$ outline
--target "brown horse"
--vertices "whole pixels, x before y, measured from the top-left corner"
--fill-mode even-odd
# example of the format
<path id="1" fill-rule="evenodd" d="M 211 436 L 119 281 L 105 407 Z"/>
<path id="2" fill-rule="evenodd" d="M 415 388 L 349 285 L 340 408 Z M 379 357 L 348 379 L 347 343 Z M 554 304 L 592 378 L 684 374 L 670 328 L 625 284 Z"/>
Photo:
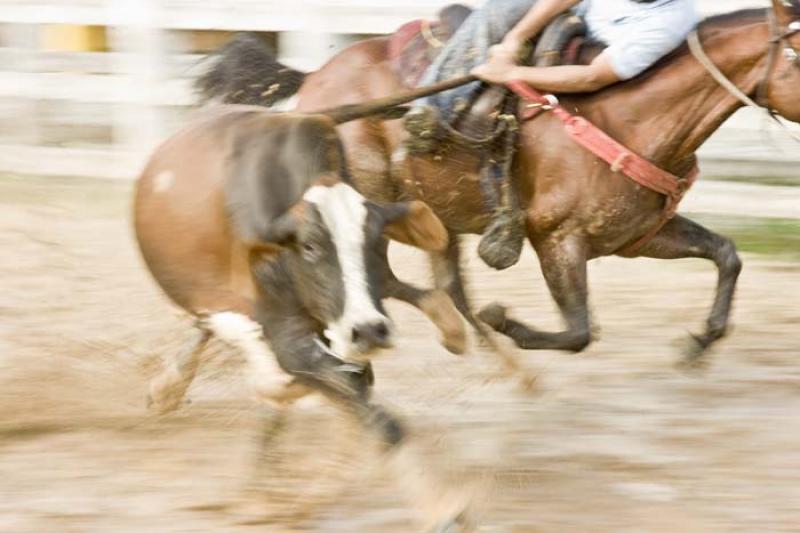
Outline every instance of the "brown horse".
<path id="1" fill-rule="evenodd" d="M 586 266 L 588 259 L 620 254 L 659 223 L 666 199 L 626 177 L 573 142 L 556 116 L 545 114 L 521 125 L 520 145 L 513 168 L 514 184 L 527 213 L 527 235 L 539 257 L 545 280 L 565 319 L 566 329 L 558 332 L 541 332 L 507 317 L 503 307 L 495 305 L 483 310 L 479 316 L 495 329 L 509 336 L 522 348 L 582 351 L 591 341 Z M 676 176 L 686 176 L 696 163 L 695 152 L 743 103 L 724 88 L 684 46 L 640 77 L 592 94 L 564 96 L 561 104 L 588 119 L 635 152 Z M 421 198 L 431 206 L 452 233 L 482 233 L 487 222 L 477 175 L 478 159 L 472 152 L 446 145 L 432 158 L 405 158 L 402 145 L 407 136 L 401 123 L 364 120 L 340 126 L 357 188 L 370 198 L 388 201 L 403 197 Z M 767 10 L 747 10 L 706 19 L 697 29 L 703 46 L 718 69 L 747 95 L 762 94 L 762 104 L 790 121 L 800 122 L 800 68 L 794 48 L 800 48 L 800 35 L 796 31 L 800 17 L 800 2 L 773 0 L 773 18 Z M 695 257 L 713 261 L 720 272 L 715 299 L 703 333 L 692 337 L 687 359 L 696 362 L 708 347 L 725 335 L 741 262 L 731 241 L 682 216 L 674 216 L 635 256 L 668 259 Z M 308 75 L 299 91 L 297 109 L 310 110 L 393 94 L 404 89 L 387 58 L 387 38 L 377 38 L 359 42 L 337 55 L 320 70 Z M 453 241 L 444 257 L 434 255 L 434 270 L 441 286 L 450 289 L 458 306 L 467 310 L 457 275 L 458 247 Z M 419 296 L 410 288 L 396 291 L 396 296 L 412 302 Z"/>

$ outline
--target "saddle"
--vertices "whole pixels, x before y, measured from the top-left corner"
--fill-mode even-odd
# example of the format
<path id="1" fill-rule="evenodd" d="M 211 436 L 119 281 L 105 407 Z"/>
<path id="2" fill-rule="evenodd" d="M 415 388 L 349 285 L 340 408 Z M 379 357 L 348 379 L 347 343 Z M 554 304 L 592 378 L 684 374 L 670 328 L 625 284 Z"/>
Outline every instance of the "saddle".
<path id="1" fill-rule="evenodd" d="M 460 4 L 452 4 L 442 9 L 438 14 L 436 20 L 417 19 L 402 26 L 389 38 L 389 56 L 392 67 L 395 72 L 408 87 L 415 87 L 426 70 L 431 65 L 447 42 L 471 13 L 473 9 Z"/>
<path id="2" fill-rule="evenodd" d="M 436 21 L 416 20 L 405 25 L 389 38 L 389 55 L 392 67 L 405 84 L 412 87 L 418 83 L 421 77 L 472 10 L 457 4 L 443 9 Z M 448 139 L 454 142 L 476 147 L 495 141 L 505 127 L 497 122 L 499 117 L 515 116 L 518 99 L 507 88 L 500 86 L 486 87 L 469 106 L 462 110 L 452 124 L 440 124 L 442 130 L 433 136 L 428 135 L 430 143 L 414 143 L 424 151 L 437 142 Z M 586 28 L 582 19 L 574 14 L 564 14 L 553 21 L 542 33 L 534 46 L 529 47 L 523 64 L 535 66 L 552 66 L 578 63 L 585 43 Z"/>
<path id="3" fill-rule="evenodd" d="M 418 19 L 405 24 L 389 37 L 389 58 L 393 69 L 408 87 L 415 87 L 425 71 L 431 65 L 447 42 L 473 10 L 461 4 L 453 4 L 442 9 L 435 20 Z M 536 43 L 536 47 L 531 49 L 524 64 L 539 66 L 548 66 L 576 64 L 585 41 L 586 28 L 581 18 L 572 14 L 564 14 L 556 19 L 544 30 Z"/>

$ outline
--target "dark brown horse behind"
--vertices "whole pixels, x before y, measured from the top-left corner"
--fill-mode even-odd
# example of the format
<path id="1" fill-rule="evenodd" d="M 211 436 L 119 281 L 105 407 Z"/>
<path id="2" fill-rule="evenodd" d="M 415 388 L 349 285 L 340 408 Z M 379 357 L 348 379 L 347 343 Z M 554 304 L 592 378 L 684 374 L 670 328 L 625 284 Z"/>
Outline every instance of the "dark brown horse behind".
<path id="1" fill-rule="evenodd" d="M 586 264 L 589 259 L 618 254 L 659 223 L 665 197 L 638 185 L 574 143 L 554 116 L 545 114 L 522 125 L 520 144 L 514 166 L 514 183 L 527 213 L 527 235 L 539 258 L 545 280 L 564 317 L 566 329 L 555 332 L 538 331 L 508 317 L 505 308 L 495 305 L 483 310 L 479 316 L 493 328 L 511 337 L 521 348 L 581 351 L 591 342 Z M 695 152 L 743 103 L 726 89 L 683 47 L 642 76 L 593 94 L 564 97 L 561 103 L 600 126 L 606 133 L 661 168 L 681 177 L 696 164 Z M 388 201 L 400 198 L 419 198 L 429 203 L 453 234 L 483 232 L 486 222 L 477 175 L 479 162 L 475 154 L 453 146 L 443 146 L 433 158 L 406 158 L 402 147 L 407 135 L 400 123 L 364 120 L 340 126 L 358 189 L 371 198 Z M 790 121 L 800 122 L 800 65 L 792 51 L 800 47 L 800 34 L 789 31 L 800 19 L 800 2 L 773 0 L 771 22 L 768 10 L 748 10 L 710 18 L 697 29 L 703 46 L 714 64 L 737 87 L 752 98 L 762 93 L 762 104 Z M 668 259 L 695 257 L 713 261 L 720 272 L 716 295 L 704 332 L 692 337 L 687 356 L 696 362 L 709 346 L 725 335 L 741 263 L 733 243 L 684 217 L 676 215 L 636 256 Z M 359 42 L 334 57 L 325 67 L 307 76 L 298 93 L 297 110 L 311 110 L 394 94 L 405 89 L 387 60 L 387 38 L 377 38 Z M 458 274 L 458 247 L 454 240 L 444 255 L 434 255 L 434 269 L 439 285 L 449 290 L 462 311 L 468 311 Z M 397 281 L 394 296 L 414 303 L 419 297 L 417 290 Z"/>

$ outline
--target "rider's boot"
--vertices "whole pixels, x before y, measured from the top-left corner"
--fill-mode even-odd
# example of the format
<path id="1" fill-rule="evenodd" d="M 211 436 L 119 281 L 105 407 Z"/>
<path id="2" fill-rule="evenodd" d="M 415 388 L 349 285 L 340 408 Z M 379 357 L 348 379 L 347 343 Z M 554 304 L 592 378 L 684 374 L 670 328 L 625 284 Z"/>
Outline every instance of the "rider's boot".
<path id="1" fill-rule="evenodd" d="M 504 270 L 516 264 L 520 257 L 525 237 L 525 217 L 509 179 L 507 168 L 491 168 L 487 167 L 480 170 L 482 189 L 484 193 L 485 201 L 492 213 L 490 220 L 484 232 L 478 247 L 478 254 L 487 265 L 498 270 Z M 446 134 L 441 127 L 438 111 L 433 107 L 425 105 L 417 105 L 406 115 L 405 126 L 410 135 L 407 142 L 408 154 L 417 157 L 429 155 L 439 143 L 446 142 Z M 492 162 L 486 165 L 497 165 Z"/>
<path id="2" fill-rule="evenodd" d="M 525 219 L 523 211 L 516 206 L 501 202 L 494 210 L 490 220 L 482 235 L 478 248 L 478 254 L 487 265 L 498 270 L 504 270 L 516 264 L 520 257 L 525 237 Z"/>

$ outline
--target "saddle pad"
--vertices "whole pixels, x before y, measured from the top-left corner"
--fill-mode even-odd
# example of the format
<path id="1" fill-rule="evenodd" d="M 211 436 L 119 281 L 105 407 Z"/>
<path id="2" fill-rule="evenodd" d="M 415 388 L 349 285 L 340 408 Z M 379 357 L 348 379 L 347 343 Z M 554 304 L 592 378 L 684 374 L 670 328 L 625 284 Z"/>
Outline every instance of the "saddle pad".
<path id="1" fill-rule="evenodd" d="M 427 69 L 437 56 L 449 36 L 444 36 L 438 23 L 422 20 L 415 20 L 404 25 L 389 38 L 389 56 L 393 69 L 399 76 L 405 85 L 409 87 L 415 87 Z"/>

